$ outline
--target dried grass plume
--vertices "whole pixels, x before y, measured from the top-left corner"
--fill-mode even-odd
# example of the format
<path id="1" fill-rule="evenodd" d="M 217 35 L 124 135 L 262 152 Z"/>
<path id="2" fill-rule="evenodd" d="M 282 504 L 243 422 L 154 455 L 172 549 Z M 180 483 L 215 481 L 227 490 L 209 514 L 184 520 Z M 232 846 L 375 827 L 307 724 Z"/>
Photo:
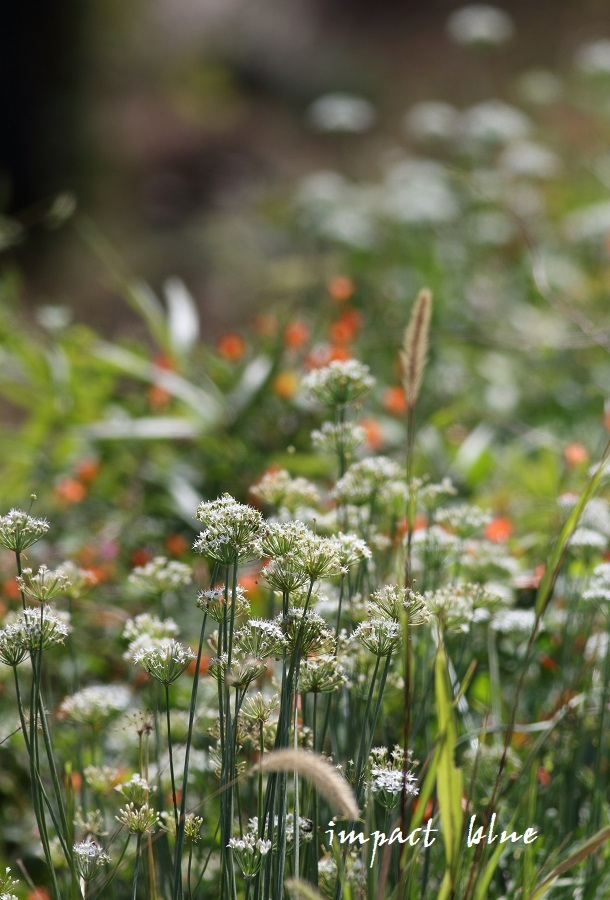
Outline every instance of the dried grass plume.
<path id="1" fill-rule="evenodd" d="M 260 764 L 256 767 L 254 771 L 273 772 L 294 772 L 312 782 L 315 788 L 324 796 L 331 808 L 351 819 L 358 818 L 359 812 L 352 789 L 342 775 L 321 756 L 310 751 L 299 749 L 286 749 L 267 753 Z"/>
<path id="2" fill-rule="evenodd" d="M 428 289 L 422 289 L 418 295 L 404 336 L 403 347 L 400 355 L 402 367 L 402 382 L 409 407 L 413 408 L 418 398 L 427 359 L 429 330 L 432 306 L 432 292 Z"/>

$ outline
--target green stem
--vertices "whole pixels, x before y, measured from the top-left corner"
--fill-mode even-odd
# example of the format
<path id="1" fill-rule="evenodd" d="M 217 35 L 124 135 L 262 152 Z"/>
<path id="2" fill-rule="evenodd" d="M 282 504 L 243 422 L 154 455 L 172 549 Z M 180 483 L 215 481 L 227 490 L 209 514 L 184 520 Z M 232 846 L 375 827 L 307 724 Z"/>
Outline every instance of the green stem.
<path id="1" fill-rule="evenodd" d="M 137 884 L 138 880 L 140 859 L 141 839 L 141 834 L 139 833 L 137 837 L 137 842 L 135 864 L 133 880 L 132 885 L 131 900 L 136 900 L 137 892 Z"/>
<path id="2" fill-rule="evenodd" d="M 168 738 L 168 746 L 170 766 L 171 783 L 172 791 L 172 796 L 176 829 L 178 825 L 178 817 L 177 800 L 173 756 L 173 747 L 171 733 L 170 708 L 169 699 L 169 685 L 165 683 L 165 692 L 166 714 Z"/>

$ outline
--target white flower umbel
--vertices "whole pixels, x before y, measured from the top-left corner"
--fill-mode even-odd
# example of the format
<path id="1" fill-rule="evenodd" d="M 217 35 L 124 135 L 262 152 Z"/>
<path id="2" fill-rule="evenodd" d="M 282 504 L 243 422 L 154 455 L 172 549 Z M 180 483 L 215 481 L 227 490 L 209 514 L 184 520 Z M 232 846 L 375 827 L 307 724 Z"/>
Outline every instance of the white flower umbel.
<path id="1" fill-rule="evenodd" d="M 24 568 L 21 575 L 16 578 L 20 590 L 42 603 L 47 603 L 59 594 L 66 594 L 70 583 L 68 577 L 62 569 L 52 571 L 44 564 L 39 567 L 38 573 L 34 574 L 31 568 Z"/>
<path id="2" fill-rule="evenodd" d="M 0 897 L 6 893 L 7 897 L 9 896 L 8 892 L 19 883 L 18 880 L 13 879 L 10 874 L 12 870 L 8 867 L 6 867 L 4 875 L 0 875 Z"/>
<path id="3" fill-rule="evenodd" d="M 262 659 L 272 656 L 280 656 L 286 643 L 282 630 L 276 622 L 260 619 L 250 619 L 243 628 L 235 633 L 235 647 L 244 654 Z"/>
<path id="4" fill-rule="evenodd" d="M 107 721 L 125 711 L 131 702 L 131 691 L 126 686 L 118 684 L 114 685 L 93 685 L 65 698 L 60 705 L 59 710 L 60 716 L 74 722 L 92 725 L 96 725 Z"/>
<path id="5" fill-rule="evenodd" d="M 43 519 L 34 518 L 24 511 L 12 508 L 7 515 L 0 517 L 0 544 L 7 549 L 20 553 L 31 546 L 46 534 L 50 527 L 48 522 Z"/>
<path id="6" fill-rule="evenodd" d="M 369 760 L 370 766 L 370 789 L 376 800 L 388 810 L 395 808 L 403 792 L 408 796 L 417 796 L 419 790 L 416 778 L 410 770 L 411 762 L 411 756 L 409 751 L 406 761 L 403 749 L 397 746 L 389 754 L 385 747 L 372 748 Z"/>
<path id="7" fill-rule="evenodd" d="M 157 790 L 156 786 L 152 786 L 146 779 L 136 772 L 128 781 L 116 786 L 116 791 L 123 795 L 130 803 L 136 807 L 140 807 L 144 805 L 148 802 L 150 794 Z"/>
<path id="8" fill-rule="evenodd" d="M 583 45 L 579 48 L 574 57 L 574 62 L 577 69 L 585 75 L 596 76 L 606 76 L 610 75 L 610 39 L 601 39 Z"/>
<path id="9" fill-rule="evenodd" d="M 236 861 L 245 878 L 250 879 L 254 877 L 260 869 L 263 859 L 271 849 L 271 841 L 258 838 L 252 832 L 246 832 L 239 838 L 235 837 L 230 839 L 227 845 L 231 850 Z"/>
<path id="10" fill-rule="evenodd" d="M 261 529 L 263 522 L 261 514 L 251 506 L 241 504 L 228 494 L 224 494 L 220 499 L 208 502 L 202 502 L 197 509 L 197 519 L 203 523 L 204 527 L 194 545 L 195 550 L 205 556 L 226 566 L 231 565 L 254 554 L 254 541 Z"/>
<path id="11" fill-rule="evenodd" d="M 322 404 L 332 408 L 353 402 L 361 397 L 374 386 L 375 380 L 370 374 L 368 367 L 356 360 L 343 361 L 332 361 L 329 366 L 311 371 L 303 380 L 303 388 Z"/>
<path id="12" fill-rule="evenodd" d="M 305 660 L 301 665 L 299 679 L 299 690 L 302 694 L 311 693 L 328 693 L 339 689 L 347 680 L 344 668 L 333 654 L 324 654 Z"/>
<path id="13" fill-rule="evenodd" d="M 110 857 L 96 841 L 89 839 L 73 845 L 74 860 L 76 868 L 80 876 L 87 882 L 93 880 L 100 872 L 101 867 L 110 861 Z"/>
<path id="14" fill-rule="evenodd" d="M 367 609 L 371 617 L 387 617 L 398 621 L 403 614 L 408 613 L 408 618 L 411 625 L 423 624 L 429 617 L 425 603 L 424 598 L 413 590 L 392 585 L 386 585 L 371 595 L 371 600 L 367 605 Z"/>
<path id="15" fill-rule="evenodd" d="M 366 647 L 370 652 L 379 657 L 386 657 L 390 655 L 401 645 L 401 625 L 396 621 L 382 616 L 363 621 L 353 633 L 354 640 Z"/>
<path id="16" fill-rule="evenodd" d="M 366 437 L 366 432 L 364 428 L 349 422 L 336 423 L 324 422 L 320 429 L 315 429 L 311 434 L 312 446 L 319 452 L 333 455 L 342 454 L 348 457 L 363 443 Z"/>
<path id="17" fill-rule="evenodd" d="M 119 810 L 119 815 L 116 816 L 117 821 L 126 827 L 131 834 L 141 835 L 147 833 L 152 833 L 161 823 L 157 812 L 146 803 L 139 808 L 136 808 L 133 803 L 129 803 L 127 806 Z"/>
<path id="18" fill-rule="evenodd" d="M 172 638 L 164 638 L 150 643 L 148 646 L 141 647 L 134 655 L 134 663 L 141 665 L 149 675 L 162 684 L 167 686 L 171 684 L 181 676 L 192 661 L 196 658 L 196 654 L 189 648 Z"/>
<path id="19" fill-rule="evenodd" d="M 315 485 L 304 477 L 298 477 L 292 478 L 284 468 L 265 473 L 257 483 L 250 488 L 250 493 L 260 501 L 273 507 L 282 507 L 293 513 L 300 506 L 316 506 L 320 500 L 319 492 Z"/>
<path id="20" fill-rule="evenodd" d="M 158 556 L 144 565 L 134 568 L 128 577 L 128 583 L 139 591 L 155 594 L 161 594 L 192 582 L 192 571 L 190 566 L 175 560 L 168 560 L 162 556 Z"/>
<path id="21" fill-rule="evenodd" d="M 402 473 L 400 466 L 394 461 L 384 456 L 379 456 L 374 458 L 368 458 L 353 464 L 342 478 L 337 481 L 333 493 L 334 497 L 342 504 L 364 505 L 372 502 L 383 486 L 393 479 L 398 479 Z"/>
<path id="22" fill-rule="evenodd" d="M 14 652 L 21 643 L 29 651 L 45 650 L 55 645 L 63 643 L 71 628 L 68 614 L 64 612 L 58 613 L 51 611 L 46 605 L 38 609 L 29 607 L 17 615 L 12 614 L 7 617 L 6 623 L 0 634 L 0 645 L 10 646 Z"/>
<path id="23" fill-rule="evenodd" d="M 582 599 L 588 602 L 602 603 L 610 608 L 610 563 L 605 562 L 596 566 L 593 570 L 588 588 L 582 593 Z"/>
<path id="24" fill-rule="evenodd" d="M 274 558 L 284 556 L 295 551 L 300 551 L 304 546 L 306 541 L 312 534 L 308 527 L 300 521 L 288 521 L 288 522 L 265 524 L 256 543 L 256 552 L 262 557 Z"/>
<path id="25" fill-rule="evenodd" d="M 450 37 L 455 43 L 466 46 L 495 46 L 504 44 L 512 38 L 514 33 L 514 26 L 511 18 L 504 10 L 485 4 L 474 4 L 457 10 L 450 15 L 447 22 L 447 30 Z"/>
<path id="26" fill-rule="evenodd" d="M 366 542 L 357 535 L 351 532 L 347 533 L 340 532 L 332 538 L 337 549 L 339 562 L 342 568 L 348 569 L 366 560 L 371 559 L 372 553 Z"/>
<path id="27" fill-rule="evenodd" d="M 311 126 L 316 130 L 322 132 L 332 132 L 361 133 L 369 130 L 375 124 L 376 114 L 373 104 L 361 97 L 346 93 L 331 93 L 320 97 L 311 104 L 307 111 L 307 118 Z"/>
<path id="28" fill-rule="evenodd" d="M 405 131 L 416 140 L 427 142 L 444 142 L 454 140 L 457 132 L 459 120 L 459 114 L 456 108 L 447 103 L 430 101 L 418 103 L 411 107 L 405 116 L 404 125 Z"/>
<path id="29" fill-rule="evenodd" d="M 246 590 L 240 586 L 236 587 L 234 600 L 233 595 L 231 591 L 228 592 L 224 584 L 218 587 L 204 590 L 199 593 L 196 603 L 199 608 L 206 612 L 215 621 L 219 623 L 223 622 L 225 614 L 225 606 L 230 611 L 233 604 L 235 601 L 235 618 L 238 618 L 248 613 L 250 609 L 250 604 L 246 597 Z"/>

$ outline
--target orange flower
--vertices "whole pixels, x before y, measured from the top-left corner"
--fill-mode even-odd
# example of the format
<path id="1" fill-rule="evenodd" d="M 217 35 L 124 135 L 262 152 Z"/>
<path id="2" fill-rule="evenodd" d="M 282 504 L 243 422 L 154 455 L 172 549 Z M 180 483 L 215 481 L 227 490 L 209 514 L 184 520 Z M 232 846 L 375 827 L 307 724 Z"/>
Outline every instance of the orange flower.
<path id="1" fill-rule="evenodd" d="M 99 474 L 101 466 L 98 460 L 92 459 L 84 459 L 77 464 L 76 469 L 77 478 L 84 483 L 89 483 L 95 480 Z"/>
<path id="2" fill-rule="evenodd" d="M 565 462 L 568 466 L 573 467 L 588 462 L 589 458 L 588 452 L 585 446 L 577 442 L 571 442 L 564 447 L 563 454 Z"/>
<path id="3" fill-rule="evenodd" d="M 546 786 L 551 783 L 551 776 L 548 772 L 544 767 L 539 767 L 537 772 L 538 780 L 541 785 Z"/>
<path id="4" fill-rule="evenodd" d="M 550 672 L 556 671 L 559 667 L 557 662 L 551 657 L 547 654 L 542 653 L 539 658 L 540 665 L 545 669 Z"/>
<path id="5" fill-rule="evenodd" d="M 301 320 L 294 320 L 286 326 L 284 333 L 284 338 L 285 346 L 291 350 L 296 350 L 302 347 L 308 343 L 310 336 L 310 330 L 307 324 Z"/>
<path id="6" fill-rule="evenodd" d="M 273 379 L 272 388 L 275 394 L 282 399 L 288 399 L 292 398 L 298 389 L 299 381 L 298 376 L 292 371 L 286 370 L 281 372 Z"/>
<path id="7" fill-rule="evenodd" d="M 378 421 L 373 418 L 365 418 L 358 423 L 365 431 L 365 440 L 370 449 L 377 450 L 384 444 L 384 437 L 382 429 Z"/>
<path id="8" fill-rule="evenodd" d="M 211 660 L 209 655 L 202 653 L 201 660 L 200 658 L 199 673 L 203 675 L 207 674 Z M 192 675 L 195 673 L 196 667 L 196 659 L 192 659 L 187 668 L 187 672 Z"/>
<path id="9" fill-rule="evenodd" d="M 166 409 L 171 399 L 171 394 L 164 388 L 159 385 L 155 384 L 149 387 L 148 392 L 148 402 L 151 409 L 157 413 Z"/>
<path id="10" fill-rule="evenodd" d="M 189 544 L 183 536 L 179 534 L 173 534 L 168 536 L 165 542 L 165 546 L 172 555 L 177 556 L 182 556 L 189 549 Z"/>
<path id="11" fill-rule="evenodd" d="M 234 333 L 230 333 L 221 337 L 217 343 L 217 349 L 219 354 L 228 361 L 236 361 L 242 358 L 245 352 L 246 346 L 245 340 L 239 335 Z"/>
<path id="12" fill-rule="evenodd" d="M 484 535 L 487 540 L 496 543 L 504 543 L 513 535 L 513 526 L 511 520 L 506 517 L 497 517 L 488 523 L 484 530 Z"/>
<path id="13" fill-rule="evenodd" d="M 329 280 L 327 286 L 328 292 L 335 302 L 344 302 L 350 299 L 353 295 L 355 287 L 353 282 L 348 276 L 335 276 Z"/>
<path id="14" fill-rule="evenodd" d="M 266 337 L 271 337 L 277 333 L 278 325 L 276 317 L 269 314 L 261 314 L 254 320 L 254 330 L 259 334 Z"/>
<path id="15" fill-rule="evenodd" d="M 130 562 L 134 567 L 143 566 L 153 559 L 153 553 L 145 548 L 138 548 L 133 550 L 130 556 Z"/>
<path id="16" fill-rule="evenodd" d="M 383 405 L 387 412 L 396 415 L 400 415 L 407 411 L 407 401 L 404 389 L 400 386 L 394 386 L 389 388 L 384 392 L 383 399 Z"/>
<path id="17" fill-rule="evenodd" d="M 51 900 L 51 896 L 47 889 L 43 887 L 36 887 L 33 891 L 29 891 L 27 895 L 27 900 Z"/>
<path id="18" fill-rule="evenodd" d="M 357 310 L 349 310 L 342 314 L 340 318 L 330 325 L 330 336 L 332 341 L 336 344 L 345 344 L 354 340 L 362 323 L 362 314 Z"/>
<path id="19" fill-rule="evenodd" d="M 20 593 L 19 588 L 15 579 L 13 578 L 8 578 L 3 582 L 1 590 L 4 595 L 7 599 L 13 599 L 15 600 L 20 598 Z"/>
<path id="20" fill-rule="evenodd" d="M 82 502 L 86 496 L 87 490 L 83 484 L 75 479 L 67 477 L 61 480 L 55 487 L 54 491 L 54 495 L 57 501 L 61 504 L 74 504 Z"/>
<path id="21" fill-rule="evenodd" d="M 332 345 L 330 349 L 330 357 L 329 362 L 338 361 L 344 362 L 352 358 L 352 355 L 347 347 L 343 346 L 336 345 Z"/>

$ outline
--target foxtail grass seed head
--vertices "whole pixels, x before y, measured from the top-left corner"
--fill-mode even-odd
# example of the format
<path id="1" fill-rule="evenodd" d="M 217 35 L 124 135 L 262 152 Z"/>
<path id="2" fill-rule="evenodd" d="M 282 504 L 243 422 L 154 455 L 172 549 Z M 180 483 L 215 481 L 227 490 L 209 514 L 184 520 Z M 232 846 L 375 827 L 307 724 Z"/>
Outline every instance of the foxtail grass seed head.
<path id="1" fill-rule="evenodd" d="M 41 603 L 46 603 L 60 595 L 66 595 L 70 584 L 68 577 L 63 569 L 52 571 L 44 564 L 39 567 L 38 573 L 34 574 L 31 568 L 24 568 L 21 575 L 16 578 L 19 589 Z"/>
<path id="2" fill-rule="evenodd" d="M 164 638 L 153 641 L 147 646 L 142 647 L 135 652 L 133 659 L 134 663 L 142 666 L 149 675 L 163 685 L 168 686 L 180 677 L 197 655 L 189 648 L 172 638 Z"/>
<path id="3" fill-rule="evenodd" d="M 169 560 L 162 556 L 158 556 L 144 565 L 134 568 L 128 577 L 128 584 L 140 592 L 159 595 L 182 586 L 189 585 L 192 581 L 192 572 L 191 567 L 176 560 Z"/>
<path id="4" fill-rule="evenodd" d="M 418 295 L 404 336 L 403 345 L 400 356 L 402 368 L 402 382 L 409 407 L 413 408 L 418 399 L 427 359 L 429 330 L 432 307 L 432 293 L 425 288 Z"/>
<path id="5" fill-rule="evenodd" d="M 225 584 L 218 587 L 201 591 L 198 596 L 196 603 L 198 607 L 208 614 L 213 620 L 219 623 L 223 622 L 225 614 L 225 608 L 230 611 L 234 601 L 235 605 L 235 617 L 239 618 L 247 614 L 250 610 L 250 604 L 246 597 L 246 590 L 240 586 L 237 585 L 234 598 L 232 590 L 228 592 L 228 603 L 227 605 L 226 590 Z"/>
<path id="6" fill-rule="evenodd" d="M 156 811 L 150 807 L 147 802 L 138 808 L 132 803 L 128 803 L 125 807 L 119 810 L 119 814 L 115 817 L 118 822 L 126 827 L 129 832 L 133 834 L 140 835 L 147 833 L 152 833 L 162 824 Z"/>
<path id="7" fill-rule="evenodd" d="M 119 715 L 127 709 L 132 699 L 131 691 L 124 685 L 116 684 L 114 685 L 93 685 L 64 698 L 59 708 L 59 717 L 76 723 L 92 725 L 99 725 Z"/>
<path id="8" fill-rule="evenodd" d="M 0 545 L 14 552 L 22 552 L 42 538 L 48 531 L 50 526 L 46 520 L 32 517 L 24 511 L 12 508 L 5 516 L 0 517 Z"/>
<path id="9" fill-rule="evenodd" d="M 375 380 L 370 374 L 369 367 L 356 360 L 334 361 L 325 367 L 312 370 L 303 380 L 303 389 L 322 405 L 332 408 L 340 407 L 358 400 L 374 386 Z"/>
<path id="10" fill-rule="evenodd" d="M 100 872 L 101 868 L 110 861 L 110 857 L 96 841 L 89 839 L 73 845 L 74 860 L 77 871 L 81 878 L 86 882 L 92 881 Z"/>
<path id="11" fill-rule="evenodd" d="M 266 754 L 256 768 L 256 770 L 271 772 L 287 772 L 296 773 L 311 782 L 327 801 L 330 807 L 349 818 L 357 818 L 359 813 L 353 792 L 349 784 L 336 768 L 327 762 L 325 758 L 316 753 L 300 749 L 282 749 Z"/>
<path id="12" fill-rule="evenodd" d="M 194 545 L 194 550 L 212 560 L 227 566 L 256 554 L 254 542 L 261 530 L 263 523 L 262 515 L 252 507 L 238 502 L 227 493 L 220 498 L 214 501 L 202 502 L 198 507 L 196 517 L 204 525 L 204 529 L 200 534 Z"/>

